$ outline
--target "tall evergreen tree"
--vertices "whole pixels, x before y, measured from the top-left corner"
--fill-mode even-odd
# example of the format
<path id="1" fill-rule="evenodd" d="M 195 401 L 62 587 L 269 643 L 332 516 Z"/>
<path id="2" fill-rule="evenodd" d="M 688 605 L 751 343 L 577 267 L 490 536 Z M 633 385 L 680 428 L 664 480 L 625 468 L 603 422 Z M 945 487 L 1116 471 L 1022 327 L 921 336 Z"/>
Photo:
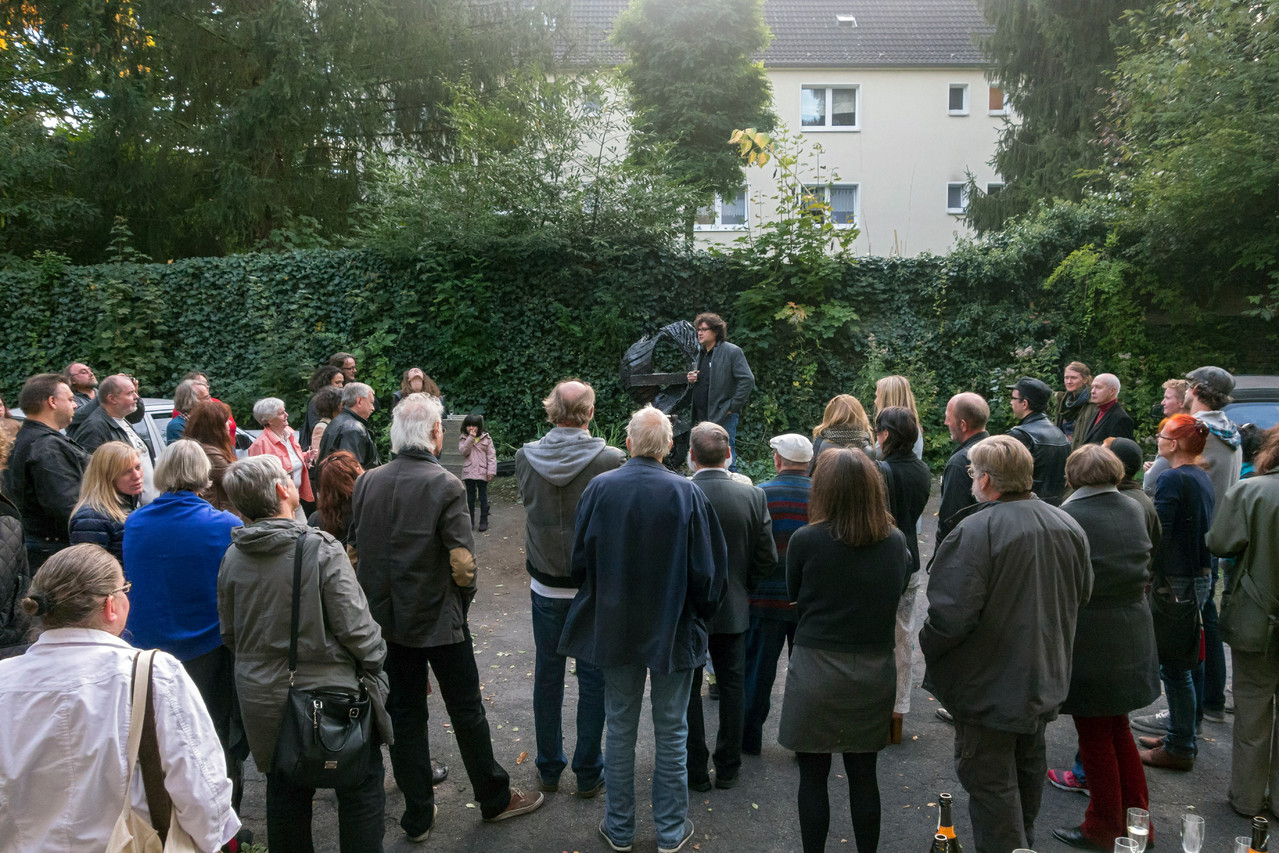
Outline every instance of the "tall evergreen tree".
<path id="1" fill-rule="evenodd" d="M 399 146 L 443 158 L 450 150 L 449 130 L 442 118 L 453 84 L 463 79 L 480 96 L 499 87 L 510 69 L 550 62 L 554 22 L 565 1 L 497 2 L 482 0 L 81 0 L 0 0 L 0 49 L 7 61 L 0 71 L 0 136 L 27 146 L 47 147 L 67 168 L 45 170 L 67 185 L 58 188 L 94 212 L 58 227 L 16 231 L 67 244 L 77 259 L 96 260 L 107 244 L 114 216 L 124 216 L 143 250 L 156 258 L 231 252 L 287 241 L 279 235 L 311 232 L 321 238 L 339 236 L 349 227 L 349 212 L 363 195 L 367 164 Z M 49 245 L 5 240 L 3 248 L 22 255 Z M 47 164 L 51 156 L 23 149 L 32 162 Z M 32 209 L 12 201 L 15 214 Z"/>
<path id="2" fill-rule="evenodd" d="M 635 0 L 617 22 L 613 39 L 626 49 L 629 61 L 622 70 L 634 116 L 631 144 L 632 159 L 641 166 L 661 158 L 666 171 L 710 200 L 712 194 L 731 195 L 744 184 L 743 162 L 729 141 L 734 129 L 751 127 L 761 131 L 772 130 L 776 121 L 771 109 L 771 88 L 762 64 L 751 57 L 765 48 L 770 37 L 763 16 L 763 0 Z M 685 217 L 689 238 L 696 211 L 690 208 Z"/>
<path id="3" fill-rule="evenodd" d="M 1010 217 L 1025 213 L 1041 200 L 1083 198 L 1088 180 L 1078 173 L 1100 167 L 1103 157 L 1096 128 L 1106 104 L 1109 78 L 1115 67 L 1122 28 L 1117 26 L 1126 11 L 1150 6 L 1150 0 L 1069 0 L 1055 3 L 1044 0 L 982 0 L 983 11 L 994 29 L 983 46 L 994 65 L 993 78 L 1003 89 L 1014 114 L 1000 136 L 992 163 L 1006 184 L 998 193 L 987 195 L 973 191 L 968 213 L 969 223 L 979 231 L 999 229 Z"/>

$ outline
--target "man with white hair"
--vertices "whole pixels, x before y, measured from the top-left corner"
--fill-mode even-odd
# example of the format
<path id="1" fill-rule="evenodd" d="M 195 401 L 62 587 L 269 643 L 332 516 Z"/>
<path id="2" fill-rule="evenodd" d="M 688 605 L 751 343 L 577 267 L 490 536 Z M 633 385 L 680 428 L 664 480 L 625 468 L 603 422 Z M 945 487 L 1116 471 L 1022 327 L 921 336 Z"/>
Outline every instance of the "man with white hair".
<path id="1" fill-rule="evenodd" d="M 976 853 L 1000 853 L 1032 846 L 1046 772 L 1045 725 L 1055 719 L 1069 692 L 1074 638 L 1079 606 L 1089 600 L 1093 581 L 1087 536 L 1074 518 L 1032 495 L 1034 458 L 1016 438 L 997 435 L 972 445 L 968 453 L 974 494 L 982 508 L 962 519 L 937 548 L 928 584 L 929 613 L 919 639 L 927 666 L 925 685 L 954 717 L 956 774 L 971 799 L 969 807 Z"/>
<path id="2" fill-rule="evenodd" d="M 507 773 L 494 757 L 489 726 L 482 701 L 467 612 L 476 592 L 473 542 L 464 486 L 437 461 L 443 447 L 442 403 L 426 394 L 411 394 L 394 409 L 391 431 L 392 461 L 357 478 L 353 492 L 349 542 L 358 555 L 359 580 L 388 646 L 386 669 L 391 689 L 387 705 L 396 736 L 390 752 L 395 779 L 405 797 L 406 811 L 399 822 L 412 842 L 426 841 L 434 824 L 436 813 L 427 725 L 427 671 L 433 669 L 483 820 L 498 821 L 537 810 L 545 800 L 541 793 L 526 794 L 512 787 Z M 369 388 L 353 382 L 360 399 L 371 401 Z"/>
<path id="3" fill-rule="evenodd" d="M 1118 402 L 1118 398 L 1121 388 L 1119 379 L 1114 374 L 1104 373 L 1094 377 L 1091 388 L 1091 402 L 1098 407 L 1098 413 L 1091 424 L 1076 424 L 1076 430 L 1084 432 L 1083 444 L 1102 444 L 1108 438 L 1112 437 L 1134 439 L 1134 420 Z"/>
<path id="4" fill-rule="evenodd" d="M 323 461 L 330 453 L 341 450 L 351 452 L 366 471 L 378 466 L 380 462 L 378 451 L 368 429 L 368 419 L 375 408 L 374 393 L 370 386 L 357 382 L 349 382 L 343 387 L 342 402 L 343 408 L 325 430 L 320 443 L 317 462 Z"/>
<path id="5" fill-rule="evenodd" d="M 630 851 L 635 833 L 635 747 L 646 680 L 650 681 L 655 743 L 652 807 L 659 852 L 668 853 L 682 849 L 694 830 L 688 818 L 687 710 L 694 669 L 705 664 L 707 652 L 706 621 L 715 615 L 725 590 L 727 551 L 720 525 L 703 492 L 692 483 L 661 465 L 672 445 L 672 427 L 666 415 L 649 405 L 633 414 L 627 428 L 626 446 L 631 457 L 621 468 L 595 476 L 578 501 L 570 577 L 580 588 L 566 620 L 560 652 L 604 669 L 607 736 L 604 764 L 606 814 L 598 829 L 613 850 Z"/>

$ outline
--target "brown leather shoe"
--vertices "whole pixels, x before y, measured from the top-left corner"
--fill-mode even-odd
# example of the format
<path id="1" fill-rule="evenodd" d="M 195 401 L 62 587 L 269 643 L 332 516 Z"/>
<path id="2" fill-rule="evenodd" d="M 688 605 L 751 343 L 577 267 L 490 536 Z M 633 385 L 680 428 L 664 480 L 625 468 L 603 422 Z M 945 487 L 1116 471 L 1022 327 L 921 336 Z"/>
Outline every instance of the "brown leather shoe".
<path id="1" fill-rule="evenodd" d="M 1165 738 L 1156 736 L 1137 736 L 1137 743 L 1144 749 L 1155 749 L 1163 746 Z"/>
<path id="2" fill-rule="evenodd" d="M 1180 771 L 1189 771 L 1193 769 L 1195 760 L 1193 756 L 1182 756 L 1169 753 L 1162 746 L 1152 749 L 1145 749 L 1139 750 L 1139 757 L 1143 764 L 1152 767 Z"/>
<path id="3" fill-rule="evenodd" d="M 510 800 L 506 809 L 492 818 L 487 818 L 485 822 L 498 822 L 535 811 L 543 805 L 545 798 L 542 792 L 526 793 L 517 788 L 511 787 L 510 792 Z"/>

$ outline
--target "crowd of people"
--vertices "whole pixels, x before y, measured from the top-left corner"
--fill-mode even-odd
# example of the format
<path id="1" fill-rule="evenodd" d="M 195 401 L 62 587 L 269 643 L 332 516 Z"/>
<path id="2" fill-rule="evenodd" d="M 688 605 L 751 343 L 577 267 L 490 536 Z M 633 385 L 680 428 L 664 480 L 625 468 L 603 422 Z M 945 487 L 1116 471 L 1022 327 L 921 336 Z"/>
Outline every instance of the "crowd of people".
<path id="1" fill-rule="evenodd" d="M 358 771 L 336 790 L 342 851 L 382 850 L 385 806 L 383 744 L 406 805 L 399 824 L 410 841 L 426 842 L 437 820 L 434 788 L 448 773 L 430 759 L 427 696 L 434 678 L 483 821 L 501 821 L 538 810 L 571 768 L 575 796 L 605 800 L 598 835 L 612 850 L 631 851 L 637 834 L 636 743 L 647 689 L 655 742 L 651 805 L 659 852 L 681 851 L 694 833 L 688 794 L 750 784 L 743 755 L 760 755 L 782 648 L 788 652 L 777 743 L 798 756 L 797 813 L 804 852 L 826 849 L 832 756 L 841 757 L 858 851 L 878 849 L 881 817 L 877 754 L 903 738 L 918 648 L 942 718 L 955 726 L 955 771 L 966 792 L 977 853 L 1005 853 L 1032 845 L 1044 783 L 1091 795 L 1080 825 L 1052 830 L 1074 848 L 1110 850 L 1130 808 L 1149 808 L 1145 768 L 1192 771 L 1200 721 L 1226 719 L 1225 641 L 1232 646 L 1235 726 L 1229 804 L 1249 817 L 1269 810 L 1279 673 L 1279 428 L 1263 434 L 1244 459 L 1244 433 L 1223 414 L 1235 381 L 1224 369 L 1205 366 L 1167 383 L 1154 460 L 1146 463 L 1116 377 L 1073 362 L 1063 370 L 1063 392 L 1025 376 L 1007 389 L 1015 427 L 991 437 L 989 402 L 972 391 L 948 399 L 944 423 L 955 446 L 941 476 L 936 551 L 925 566 L 918 541 L 933 479 L 922 458 L 923 428 L 908 378 L 888 375 L 877 383 L 872 415 L 850 394 L 833 397 L 811 436 L 790 432 L 769 439 L 775 476 L 758 485 L 736 471 L 736 427 L 755 380 L 718 315 L 699 315 L 687 478 L 669 468 L 674 419 L 649 404 L 629 418 L 624 451 L 591 434 L 595 390 L 576 378 L 559 382 L 542 402 L 550 430 L 516 452 L 514 469 L 524 507 L 533 640 L 537 791 L 516 788 L 495 755 L 467 618 L 477 590 L 474 531 L 487 529 L 496 451 L 479 415 L 467 415 L 457 438 L 463 477 L 442 467 L 445 406 L 438 387 L 419 367 L 406 370 L 391 406 L 390 459 L 383 463 L 368 421 L 379 402 L 346 352 L 315 371 L 300 432 L 279 398 L 263 397 L 252 410 L 263 431 L 237 460 L 235 423 L 200 372 L 179 383 L 168 444 L 156 455 L 130 425 L 141 413 L 136 379 L 121 373 L 98 382 L 86 364 L 28 378 L 18 399 L 26 420 L 0 442 L 0 708 L 11 722 L 0 735 L 0 777 L 24 780 L 20 796 L 0 797 L 0 823 L 14 828 L 0 851 L 106 844 L 125 802 L 149 820 L 158 814 L 154 792 L 128 778 L 131 707 L 139 649 L 160 649 L 148 675 L 157 746 L 175 819 L 203 850 L 235 849 L 248 838 L 237 817 L 247 757 L 266 775 L 267 843 L 273 851 L 310 850 L 313 787 L 278 761 L 277 742 L 291 689 L 343 688 L 369 697 L 375 721 Z M 1063 712 L 1073 718 L 1079 747 L 1073 768 L 1047 768 L 1044 727 Z M 565 678 L 572 659 L 577 682 L 571 761 L 564 751 Z M 708 743 L 702 685 L 713 671 L 718 701 L 715 744 Z M 1161 695 L 1168 710 L 1128 720 Z M 916 625 L 919 590 L 927 589 L 927 619 Z M 1219 577 L 1226 583 L 1220 614 L 1213 594 Z"/>

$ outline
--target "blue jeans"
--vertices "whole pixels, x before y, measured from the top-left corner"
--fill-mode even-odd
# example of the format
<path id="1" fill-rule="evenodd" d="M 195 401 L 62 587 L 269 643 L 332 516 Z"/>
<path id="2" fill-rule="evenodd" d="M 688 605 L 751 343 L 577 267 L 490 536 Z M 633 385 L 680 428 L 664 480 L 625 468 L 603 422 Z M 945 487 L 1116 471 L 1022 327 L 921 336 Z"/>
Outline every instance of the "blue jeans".
<path id="1" fill-rule="evenodd" d="M 1168 732 L 1164 741 L 1164 749 L 1169 753 L 1182 756 L 1193 756 L 1198 753 L 1195 735 L 1196 715 L 1196 689 L 1194 681 L 1195 669 L 1201 668 L 1198 664 L 1190 669 L 1178 670 L 1161 665 L 1160 672 L 1164 684 L 1170 718 Z M 1211 577 L 1189 579 L 1169 578 L 1175 592 L 1180 596 L 1192 590 L 1201 609 L 1211 588 Z"/>
<path id="2" fill-rule="evenodd" d="M 783 645 L 792 646 L 797 622 L 761 617 L 752 613 L 745 641 L 744 715 L 742 752 L 758 756 L 762 748 L 762 730 L 771 708 L 771 692 L 775 681 L 778 661 Z"/>
<path id="3" fill-rule="evenodd" d="M 687 727 L 686 716 L 694 670 L 681 670 L 668 674 L 650 673 L 644 665 L 633 664 L 604 668 L 606 718 L 608 731 L 605 763 L 606 797 L 605 830 L 612 841 L 622 846 L 632 844 L 635 832 L 635 749 L 646 677 L 651 679 L 651 702 L 655 741 L 655 764 L 652 780 L 652 809 L 659 847 L 672 848 L 682 840 L 689 799 L 687 784 L 686 753 Z"/>
<path id="4" fill-rule="evenodd" d="M 542 780 L 555 785 L 568 762 L 563 751 L 562 712 L 567 657 L 557 652 L 572 599 L 549 598 L 530 591 L 532 606 L 532 623 L 536 652 L 533 692 L 533 702 L 537 747 L 536 765 Z M 603 771 L 602 739 L 605 720 L 603 672 L 580 658 L 577 662 L 578 698 L 576 713 L 576 743 L 572 766 L 577 778 L 577 790 L 589 790 L 597 784 Z"/>
<path id="5" fill-rule="evenodd" d="M 1202 677 L 1196 685 L 1197 705 L 1197 719 L 1202 720 L 1204 707 L 1219 713 L 1224 712 L 1225 704 L 1226 668 L 1224 650 L 1219 628 L 1219 616 L 1214 598 L 1215 588 L 1218 576 L 1218 558 L 1212 558 L 1211 584 L 1202 606 L 1202 614 L 1205 648 L 1205 659 L 1202 664 Z"/>

